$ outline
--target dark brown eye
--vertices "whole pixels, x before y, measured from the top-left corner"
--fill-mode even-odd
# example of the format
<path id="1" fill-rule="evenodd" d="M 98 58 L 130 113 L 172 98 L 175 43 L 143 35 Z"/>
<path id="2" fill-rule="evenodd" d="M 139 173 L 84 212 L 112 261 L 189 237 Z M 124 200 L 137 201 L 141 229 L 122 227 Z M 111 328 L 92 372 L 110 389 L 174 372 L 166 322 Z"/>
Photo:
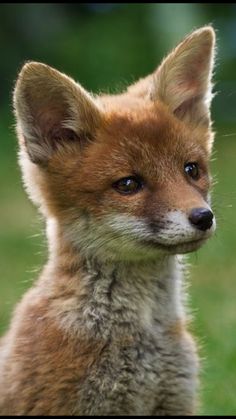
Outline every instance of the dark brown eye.
<path id="1" fill-rule="evenodd" d="M 126 177 L 119 180 L 114 183 L 113 183 L 112 187 L 118 192 L 122 194 L 133 194 L 139 192 L 143 187 L 143 183 L 142 179 L 137 176 L 129 176 L 131 177 Z"/>
<path id="2" fill-rule="evenodd" d="M 186 164 L 185 163 L 184 169 L 185 173 L 189 176 L 194 180 L 198 180 L 200 176 L 199 169 L 199 167 L 197 163 L 195 162 L 190 162 Z"/>

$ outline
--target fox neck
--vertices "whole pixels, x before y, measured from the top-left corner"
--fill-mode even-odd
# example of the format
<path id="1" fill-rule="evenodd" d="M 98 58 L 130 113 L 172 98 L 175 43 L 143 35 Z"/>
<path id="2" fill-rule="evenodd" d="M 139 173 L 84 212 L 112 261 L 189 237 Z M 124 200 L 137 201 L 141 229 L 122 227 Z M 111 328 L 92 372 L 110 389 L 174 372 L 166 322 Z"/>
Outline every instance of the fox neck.
<path id="1" fill-rule="evenodd" d="M 99 337 L 108 338 L 119 333 L 130 335 L 141 332 L 155 329 L 165 330 L 171 328 L 175 323 L 184 318 L 182 284 L 182 275 L 180 263 L 176 256 L 163 256 L 156 259 L 144 262 L 120 262 L 103 261 L 83 256 L 66 241 L 58 225 L 54 222 L 50 222 L 48 227 L 49 249 L 50 256 L 46 276 L 51 280 L 50 289 L 52 293 L 62 295 L 63 300 L 59 317 L 63 326 L 83 334 Z"/>

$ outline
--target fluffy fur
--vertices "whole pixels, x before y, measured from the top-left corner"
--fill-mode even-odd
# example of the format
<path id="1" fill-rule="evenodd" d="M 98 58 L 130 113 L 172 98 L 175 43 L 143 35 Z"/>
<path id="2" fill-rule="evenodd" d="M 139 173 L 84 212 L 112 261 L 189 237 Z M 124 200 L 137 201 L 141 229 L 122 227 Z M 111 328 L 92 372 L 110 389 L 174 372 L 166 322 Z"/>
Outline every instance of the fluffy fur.
<path id="1" fill-rule="evenodd" d="M 196 413 L 198 377 L 198 357 L 194 340 L 187 331 L 187 318 L 185 312 L 185 295 L 180 254 L 198 249 L 213 233 L 215 225 L 205 231 L 196 228 L 188 221 L 192 208 L 209 208 L 209 194 L 210 180 L 208 165 L 213 139 L 209 112 L 215 36 L 212 27 L 204 27 L 191 34 L 172 51 L 153 74 L 139 81 L 118 96 L 92 96 L 70 78 L 43 64 L 31 62 L 25 64 L 18 78 L 14 93 L 14 102 L 24 183 L 30 197 L 46 218 L 49 249 L 49 259 L 36 283 L 25 295 L 15 311 L 8 333 L 2 338 L 0 346 L 0 413 L 7 415 L 186 415 Z M 111 186 L 119 179 L 139 174 L 144 180 L 144 187 L 135 194 L 123 195 Z M 188 162 L 199 162 L 200 178 L 194 181 L 184 173 L 184 165 Z"/>

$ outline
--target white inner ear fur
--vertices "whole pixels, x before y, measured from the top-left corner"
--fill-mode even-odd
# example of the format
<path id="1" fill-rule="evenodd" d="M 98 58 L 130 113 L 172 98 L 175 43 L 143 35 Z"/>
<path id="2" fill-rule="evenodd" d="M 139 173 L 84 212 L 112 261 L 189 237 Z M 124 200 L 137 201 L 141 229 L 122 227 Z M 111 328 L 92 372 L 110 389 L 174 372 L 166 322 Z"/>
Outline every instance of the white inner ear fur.
<path id="1" fill-rule="evenodd" d="M 67 141 L 71 139 L 74 132 L 78 137 L 83 134 L 91 136 L 101 120 L 101 110 L 96 100 L 81 86 L 72 79 L 64 74 L 44 64 L 40 63 L 30 62 L 25 65 L 19 75 L 14 92 L 14 104 L 17 123 L 17 130 L 20 142 L 25 144 L 29 155 L 33 162 L 44 162 L 52 153 L 59 140 Z"/>
<path id="2" fill-rule="evenodd" d="M 213 29 L 208 26 L 194 32 L 183 40 L 163 61 L 154 74 L 153 81 L 150 92 L 150 96 L 153 101 L 160 100 L 167 105 L 172 112 L 181 119 L 186 119 L 190 122 L 198 122 L 209 123 L 209 109 L 212 97 L 212 85 L 211 81 L 214 61 L 215 41 L 215 35 Z"/>

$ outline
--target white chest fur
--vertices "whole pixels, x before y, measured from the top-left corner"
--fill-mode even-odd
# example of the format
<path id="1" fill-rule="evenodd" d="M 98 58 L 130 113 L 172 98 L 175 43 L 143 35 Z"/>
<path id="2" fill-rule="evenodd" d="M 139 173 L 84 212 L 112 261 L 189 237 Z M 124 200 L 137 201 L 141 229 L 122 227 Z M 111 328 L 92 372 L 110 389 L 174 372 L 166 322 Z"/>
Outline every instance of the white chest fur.
<path id="1" fill-rule="evenodd" d="M 185 330 L 177 330 L 179 324 L 184 324 L 183 291 L 181 281 L 181 270 L 177 258 L 171 256 L 162 261 L 134 267 L 130 264 L 103 265 L 87 262 L 86 273 L 80 280 L 80 294 L 72 298 L 61 307 L 60 316 L 57 309 L 57 318 L 61 318 L 61 326 L 65 329 L 74 330 L 80 339 L 88 336 L 92 339 L 104 341 L 104 347 L 99 358 L 91 368 L 79 396 L 79 410 L 86 414 L 173 414 L 184 414 L 192 412 L 195 400 L 197 369 L 197 361 L 195 345 Z"/>

